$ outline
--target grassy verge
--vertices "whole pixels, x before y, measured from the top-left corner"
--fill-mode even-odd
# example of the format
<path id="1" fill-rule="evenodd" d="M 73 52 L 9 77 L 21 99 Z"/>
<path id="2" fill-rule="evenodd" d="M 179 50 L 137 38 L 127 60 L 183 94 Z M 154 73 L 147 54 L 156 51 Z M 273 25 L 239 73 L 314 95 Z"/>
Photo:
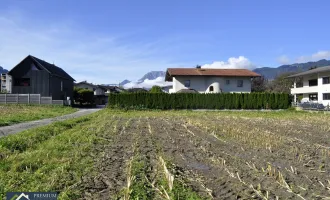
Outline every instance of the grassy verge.
<path id="1" fill-rule="evenodd" d="M 0 108 L 0 127 L 22 122 L 37 120 L 45 118 L 49 118 L 63 115 L 75 112 L 77 109 L 69 107 L 58 106 L 54 105 L 41 105 L 43 106 L 37 105 L 1 105 Z"/>
<path id="2" fill-rule="evenodd" d="M 4 199 L 5 193 L 9 191 L 56 191 L 60 192 L 60 199 L 75 199 L 81 192 L 75 189 L 75 185 L 79 183 L 83 174 L 92 173 L 93 164 L 93 160 L 90 154 L 93 144 L 96 140 L 96 132 L 91 130 L 96 130 L 97 126 L 94 120 L 97 120 L 97 115 L 93 114 L 88 116 L 63 122 L 58 122 L 51 125 L 35 129 L 28 130 L 18 134 L 5 137 L 0 139 L 0 199 Z"/>

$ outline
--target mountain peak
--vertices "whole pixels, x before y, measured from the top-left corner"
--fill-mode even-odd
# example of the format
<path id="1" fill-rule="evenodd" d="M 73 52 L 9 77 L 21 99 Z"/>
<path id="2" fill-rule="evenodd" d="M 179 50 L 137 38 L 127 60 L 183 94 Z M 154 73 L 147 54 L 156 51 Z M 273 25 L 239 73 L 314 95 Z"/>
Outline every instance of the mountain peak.
<path id="1" fill-rule="evenodd" d="M 119 84 L 119 85 L 123 86 L 124 85 L 131 82 L 132 81 L 130 81 L 126 79 Z"/>
<path id="2" fill-rule="evenodd" d="M 138 82 L 142 82 L 146 80 L 147 79 L 149 80 L 153 80 L 159 77 L 165 77 L 166 73 L 167 72 L 161 71 L 153 71 L 149 72 L 142 77 L 142 78 L 138 80 Z"/>

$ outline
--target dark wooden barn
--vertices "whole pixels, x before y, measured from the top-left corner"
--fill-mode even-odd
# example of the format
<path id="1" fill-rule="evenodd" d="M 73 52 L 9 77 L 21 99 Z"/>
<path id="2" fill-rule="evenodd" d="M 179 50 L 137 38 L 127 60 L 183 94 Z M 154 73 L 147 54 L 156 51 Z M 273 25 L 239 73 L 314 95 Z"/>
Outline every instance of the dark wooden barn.
<path id="1" fill-rule="evenodd" d="M 74 79 L 62 69 L 54 65 L 33 56 L 29 55 L 11 70 L 7 73 L 12 77 L 12 93 L 17 94 L 41 94 L 41 96 L 46 96 L 51 97 L 55 100 L 66 100 L 68 96 L 72 100 L 73 96 Z"/>

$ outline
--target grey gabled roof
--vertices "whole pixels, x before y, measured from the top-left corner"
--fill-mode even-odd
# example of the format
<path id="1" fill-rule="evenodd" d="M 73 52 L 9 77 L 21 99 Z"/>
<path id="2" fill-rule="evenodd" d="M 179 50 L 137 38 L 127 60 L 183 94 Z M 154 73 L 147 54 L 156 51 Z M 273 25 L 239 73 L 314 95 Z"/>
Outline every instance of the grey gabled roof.
<path id="1" fill-rule="evenodd" d="M 51 64 L 45 61 L 30 55 L 29 56 L 40 65 L 46 69 L 47 71 L 53 75 L 61 77 L 66 79 L 73 80 L 75 81 L 71 76 L 62 69 L 61 68 L 56 66 L 53 64 Z"/>
<path id="2" fill-rule="evenodd" d="M 88 83 L 87 81 L 84 81 L 76 83 L 73 85 L 78 85 L 82 84 L 89 85 L 94 87 L 98 87 L 98 86 L 91 83 Z"/>
<path id="3" fill-rule="evenodd" d="M 290 78 L 297 77 L 307 75 L 314 74 L 322 72 L 326 72 L 329 71 L 330 73 L 330 66 L 327 66 L 323 67 L 319 67 L 315 69 L 312 69 L 304 72 L 298 73 L 287 77 Z"/>

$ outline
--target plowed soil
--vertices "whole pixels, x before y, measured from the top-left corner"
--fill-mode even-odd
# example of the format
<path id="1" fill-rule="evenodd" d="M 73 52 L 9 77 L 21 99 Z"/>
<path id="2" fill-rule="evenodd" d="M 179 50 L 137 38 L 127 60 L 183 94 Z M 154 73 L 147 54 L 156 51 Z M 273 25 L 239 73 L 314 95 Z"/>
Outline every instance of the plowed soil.
<path id="1" fill-rule="evenodd" d="M 252 199 L 330 199 L 330 132 L 329 116 L 304 113 L 290 114 L 290 118 L 283 114 L 272 114 L 216 112 L 212 113 L 172 112 L 156 112 L 130 111 L 108 115 L 109 123 L 104 126 L 99 136 L 103 142 L 95 145 L 95 167 L 98 172 L 96 176 L 86 175 L 78 186 L 83 192 L 83 199 Z"/>

